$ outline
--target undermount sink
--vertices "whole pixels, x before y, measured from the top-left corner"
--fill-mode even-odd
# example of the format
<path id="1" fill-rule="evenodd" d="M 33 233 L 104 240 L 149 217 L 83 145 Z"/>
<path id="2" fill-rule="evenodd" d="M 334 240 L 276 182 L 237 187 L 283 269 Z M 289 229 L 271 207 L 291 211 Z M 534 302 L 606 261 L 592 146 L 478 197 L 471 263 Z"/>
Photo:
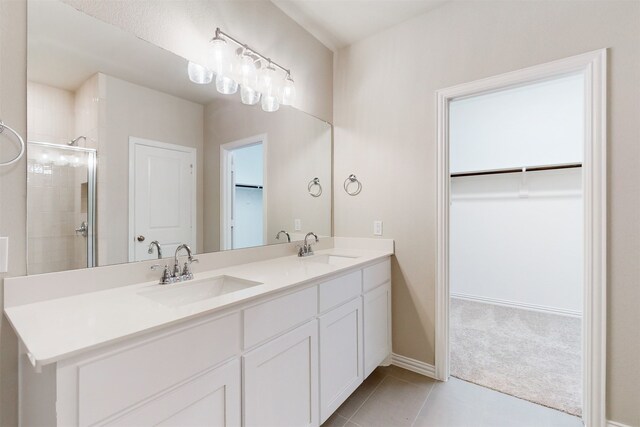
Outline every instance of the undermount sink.
<path id="1" fill-rule="evenodd" d="M 262 284 L 262 283 L 247 280 L 225 275 L 213 278 L 173 284 L 163 285 L 161 288 L 143 292 L 139 294 L 165 306 L 176 307 L 186 305 L 238 291 Z"/>
<path id="2" fill-rule="evenodd" d="M 358 256 L 337 255 L 331 254 L 321 254 L 319 255 L 313 255 L 308 257 L 304 259 L 304 261 L 331 265 L 341 266 L 349 264 L 354 259 Z"/>

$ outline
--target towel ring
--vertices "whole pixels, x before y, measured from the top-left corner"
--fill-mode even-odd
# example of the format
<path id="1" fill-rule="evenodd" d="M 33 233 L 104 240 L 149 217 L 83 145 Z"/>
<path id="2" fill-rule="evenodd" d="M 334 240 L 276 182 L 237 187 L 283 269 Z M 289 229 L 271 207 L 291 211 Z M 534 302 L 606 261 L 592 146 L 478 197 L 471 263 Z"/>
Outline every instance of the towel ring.
<path id="1" fill-rule="evenodd" d="M 11 160 L 6 162 L 0 163 L 0 166 L 7 166 L 17 162 L 23 155 L 25 151 L 25 144 L 23 139 L 16 130 L 5 124 L 0 120 L 0 134 L 3 133 L 4 129 L 7 129 L 17 137 L 20 143 L 21 148 L 20 149 L 20 153 L 15 158 Z"/>
<path id="2" fill-rule="evenodd" d="M 348 178 L 344 181 L 343 187 L 346 193 L 350 195 L 351 196 L 355 196 L 359 194 L 361 192 L 362 188 L 362 183 L 357 179 L 356 175 L 352 174 L 350 174 Z M 357 188 L 353 191 L 349 191 L 349 186 L 354 183 L 358 184 L 357 185 Z"/>
<path id="3" fill-rule="evenodd" d="M 308 183 L 308 190 L 309 194 L 313 197 L 319 197 L 322 193 L 322 186 L 321 186 L 319 178 L 316 177 Z M 312 188 L 317 186 L 317 190 L 313 191 Z"/>

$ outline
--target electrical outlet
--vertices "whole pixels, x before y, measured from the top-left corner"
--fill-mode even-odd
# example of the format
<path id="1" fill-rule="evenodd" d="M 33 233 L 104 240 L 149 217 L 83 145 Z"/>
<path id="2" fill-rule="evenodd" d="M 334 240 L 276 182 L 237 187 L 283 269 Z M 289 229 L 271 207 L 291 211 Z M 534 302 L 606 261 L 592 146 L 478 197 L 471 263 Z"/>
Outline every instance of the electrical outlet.
<path id="1" fill-rule="evenodd" d="M 0 237 L 0 273 L 6 273 L 8 270 L 8 265 L 9 237 Z"/>
<path id="2" fill-rule="evenodd" d="M 302 229 L 301 220 L 299 219 L 294 219 L 294 231 L 301 231 Z"/>
<path id="3" fill-rule="evenodd" d="M 383 222 L 380 220 L 375 220 L 373 224 L 373 234 L 376 236 L 382 236 L 383 234 Z"/>

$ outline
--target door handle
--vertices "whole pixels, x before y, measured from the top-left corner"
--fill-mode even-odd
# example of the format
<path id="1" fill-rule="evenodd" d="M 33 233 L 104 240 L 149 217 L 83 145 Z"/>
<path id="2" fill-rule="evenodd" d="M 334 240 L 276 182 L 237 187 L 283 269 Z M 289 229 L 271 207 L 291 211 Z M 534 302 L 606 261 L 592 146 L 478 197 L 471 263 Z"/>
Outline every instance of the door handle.
<path id="1" fill-rule="evenodd" d="M 143 242 L 145 240 L 145 236 L 141 235 L 140 235 L 136 237 L 137 241 L 139 242 Z"/>

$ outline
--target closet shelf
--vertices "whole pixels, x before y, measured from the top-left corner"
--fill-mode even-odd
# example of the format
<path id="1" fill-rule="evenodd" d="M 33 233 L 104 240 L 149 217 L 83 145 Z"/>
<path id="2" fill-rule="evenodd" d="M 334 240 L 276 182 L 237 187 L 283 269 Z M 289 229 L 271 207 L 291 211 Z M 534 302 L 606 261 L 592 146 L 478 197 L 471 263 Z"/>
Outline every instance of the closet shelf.
<path id="1" fill-rule="evenodd" d="M 482 170 L 451 173 L 450 177 L 462 177 L 471 176 L 490 175 L 497 174 L 518 173 L 534 171 L 539 171 L 563 169 L 576 168 L 582 167 L 582 163 L 566 163 L 564 164 L 546 165 L 515 168 L 509 168 L 486 170 Z"/>

